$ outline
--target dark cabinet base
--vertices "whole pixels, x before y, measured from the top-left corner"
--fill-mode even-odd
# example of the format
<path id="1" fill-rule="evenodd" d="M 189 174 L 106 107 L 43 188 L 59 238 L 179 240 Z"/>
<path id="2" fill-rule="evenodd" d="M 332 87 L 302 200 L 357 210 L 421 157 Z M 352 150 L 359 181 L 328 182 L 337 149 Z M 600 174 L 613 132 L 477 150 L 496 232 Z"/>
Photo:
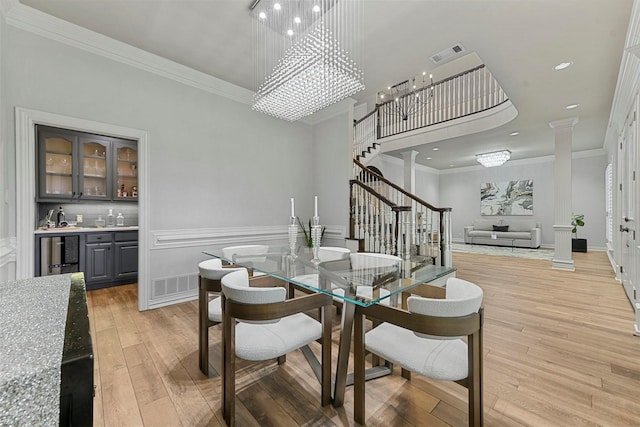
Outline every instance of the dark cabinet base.
<path id="1" fill-rule="evenodd" d="M 87 289 L 91 290 L 137 282 L 138 264 L 138 238 L 137 231 L 118 231 L 114 232 L 95 233 L 87 236 L 85 248 L 86 256 L 85 274 Z"/>
<path id="2" fill-rule="evenodd" d="M 76 273 L 72 276 L 69 297 L 61 370 L 60 397 L 60 410 L 59 425 L 64 427 L 71 426 L 91 426 L 93 422 L 94 376 L 94 362 L 84 278 L 82 273 Z"/>
<path id="3" fill-rule="evenodd" d="M 583 239 L 575 238 L 577 239 L 572 239 L 572 252 L 587 252 L 587 239 Z"/>

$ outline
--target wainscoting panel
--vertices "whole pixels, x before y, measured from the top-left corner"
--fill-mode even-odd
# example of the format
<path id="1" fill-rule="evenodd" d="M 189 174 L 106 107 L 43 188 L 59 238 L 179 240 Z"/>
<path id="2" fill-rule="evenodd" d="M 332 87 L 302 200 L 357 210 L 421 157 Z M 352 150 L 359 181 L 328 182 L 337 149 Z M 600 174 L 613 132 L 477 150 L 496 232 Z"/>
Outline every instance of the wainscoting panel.
<path id="1" fill-rule="evenodd" d="M 198 294 L 198 263 L 209 258 L 202 251 L 221 248 L 232 244 L 257 243 L 275 246 L 288 246 L 287 235 L 287 226 L 239 227 L 174 230 L 155 230 L 150 232 L 148 236 L 150 260 L 149 277 L 150 281 L 147 285 L 139 284 L 139 286 L 147 286 L 149 298 L 148 305 L 150 309 L 196 299 Z M 344 246 L 345 227 L 337 226 L 327 226 L 323 240 L 324 246 Z M 298 245 L 304 244 L 301 229 L 298 235 Z"/>
<path id="2" fill-rule="evenodd" d="M 155 305 L 164 305 L 175 302 L 179 300 L 192 299 L 197 296 L 198 284 L 198 273 L 183 275 L 179 276 L 153 279 L 151 293 L 151 298 Z"/>
<path id="3" fill-rule="evenodd" d="M 8 239 L 0 239 L 0 282 L 10 281 L 16 279 L 16 251 L 15 253 L 16 241 L 15 237 Z"/>

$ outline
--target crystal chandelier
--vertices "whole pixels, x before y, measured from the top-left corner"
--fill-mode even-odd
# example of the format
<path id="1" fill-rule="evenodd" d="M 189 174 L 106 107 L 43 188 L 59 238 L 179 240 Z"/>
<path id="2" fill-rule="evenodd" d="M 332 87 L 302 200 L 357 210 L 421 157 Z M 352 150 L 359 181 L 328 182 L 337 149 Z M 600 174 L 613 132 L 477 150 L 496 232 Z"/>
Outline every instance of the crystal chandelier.
<path id="1" fill-rule="evenodd" d="M 502 150 L 499 151 L 481 154 L 476 155 L 477 161 L 485 167 L 493 167 L 500 166 L 510 159 L 510 154 L 511 154 L 509 150 Z"/>
<path id="2" fill-rule="evenodd" d="M 429 75 L 429 82 L 425 81 L 426 72 L 423 72 L 419 88 L 415 77 L 410 80 L 403 81 L 387 88 L 387 92 L 383 91 L 378 92 L 378 99 L 381 104 L 393 102 L 392 107 L 386 111 L 395 112 L 400 115 L 403 121 L 408 120 L 409 115 L 415 113 L 428 104 L 433 97 L 433 80 L 432 75 Z"/>
<path id="3" fill-rule="evenodd" d="M 255 21 L 254 47 L 256 87 L 252 109 L 286 120 L 294 121 L 311 114 L 364 89 L 363 74 L 360 68 L 362 49 L 362 0 L 257 0 L 251 7 L 251 14 Z"/>

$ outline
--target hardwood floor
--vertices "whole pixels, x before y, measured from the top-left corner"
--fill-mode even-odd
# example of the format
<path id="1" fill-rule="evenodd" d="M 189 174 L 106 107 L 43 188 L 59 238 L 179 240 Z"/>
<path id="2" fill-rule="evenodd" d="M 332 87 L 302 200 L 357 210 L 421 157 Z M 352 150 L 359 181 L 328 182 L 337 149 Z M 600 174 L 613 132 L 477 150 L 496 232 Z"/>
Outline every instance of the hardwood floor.
<path id="1" fill-rule="evenodd" d="M 633 312 L 621 285 L 616 282 L 604 252 L 575 253 L 576 272 L 551 270 L 549 261 L 453 253 L 459 277 L 475 282 L 484 289 L 484 391 L 485 426 L 640 426 L 640 337 L 633 337 Z M 197 301 L 143 312 L 137 311 L 137 286 L 130 285 L 90 291 L 88 301 L 94 343 L 96 391 L 94 425 L 196 426 L 223 425 L 220 378 L 207 378 L 198 370 Z M 295 352 L 287 356 L 287 363 L 279 369 L 275 363 L 240 363 L 237 378 L 237 426 L 353 426 L 353 391 L 348 387 L 343 408 L 320 407 L 320 388 L 302 354 Z M 429 381 L 416 375 L 408 382 L 396 374 L 367 383 L 367 426 L 466 426 L 466 389 L 454 383 Z M 220 327 L 212 327 L 210 359 L 215 366 L 220 359 Z"/>

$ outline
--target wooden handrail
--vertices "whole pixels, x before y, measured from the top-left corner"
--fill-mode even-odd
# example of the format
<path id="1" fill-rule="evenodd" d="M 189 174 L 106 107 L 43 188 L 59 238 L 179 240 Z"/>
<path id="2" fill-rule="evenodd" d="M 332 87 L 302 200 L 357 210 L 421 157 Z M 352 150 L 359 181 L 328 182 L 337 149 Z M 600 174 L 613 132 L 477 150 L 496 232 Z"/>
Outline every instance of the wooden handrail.
<path id="1" fill-rule="evenodd" d="M 359 119 L 354 121 L 354 126 L 358 126 L 357 125 L 376 113 L 377 111 L 377 107 L 363 117 Z"/>
<path id="2" fill-rule="evenodd" d="M 380 194 L 362 182 L 354 179 L 350 181 L 350 185 L 357 185 L 381 201 L 388 206 L 393 209 L 401 207 Z"/>
<path id="3" fill-rule="evenodd" d="M 429 203 L 416 196 L 393 183 L 382 176 L 372 171 L 363 164 L 356 159 L 353 159 L 354 163 L 358 166 L 364 171 L 374 176 L 381 181 L 415 201 L 425 206 L 433 211 L 440 212 L 447 212 L 451 211 L 451 208 L 438 208 L 433 206 Z M 377 195 L 381 198 L 383 196 Z"/>

